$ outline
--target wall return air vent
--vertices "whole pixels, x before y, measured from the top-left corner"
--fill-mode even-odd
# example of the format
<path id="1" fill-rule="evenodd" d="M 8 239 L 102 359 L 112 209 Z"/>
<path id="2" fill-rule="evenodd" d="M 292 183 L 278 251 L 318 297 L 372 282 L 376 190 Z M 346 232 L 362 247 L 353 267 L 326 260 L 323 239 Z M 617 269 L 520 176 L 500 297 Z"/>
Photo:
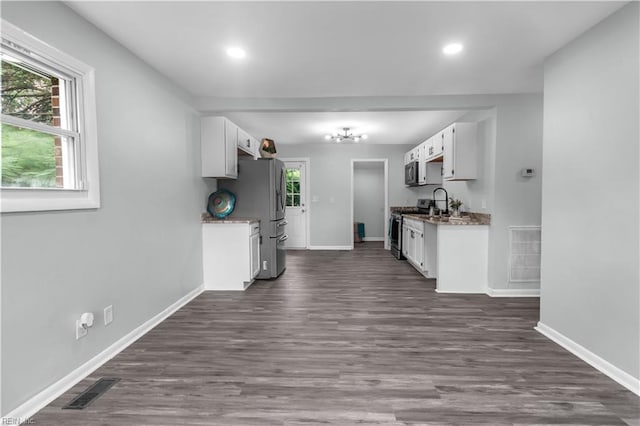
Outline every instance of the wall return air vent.
<path id="1" fill-rule="evenodd" d="M 541 248 L 541 226 L 511 226 L 509 229 L 509 282 L 517 283 L 536 282 L 540 282 Z"/>

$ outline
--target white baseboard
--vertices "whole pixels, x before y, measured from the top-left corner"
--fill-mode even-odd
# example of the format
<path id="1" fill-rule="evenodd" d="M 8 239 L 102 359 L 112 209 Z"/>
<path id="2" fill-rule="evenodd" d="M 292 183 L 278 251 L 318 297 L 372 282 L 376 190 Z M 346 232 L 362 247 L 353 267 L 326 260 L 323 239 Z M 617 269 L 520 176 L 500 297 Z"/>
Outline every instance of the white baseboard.
<path id="1" fill-rule="evenodd" d="M 559 332 L 539 321 L 537 325 L 534 329 L 598 370 L 634 393 L 640 396 L 640 379 L 636 378 L 620 369 Z"/>
<path id="2" fill-rule="evenodd" d="M 114 343 L 94 357 L 33 397 L 10 412 L 0 420 L 0 424 L 18 424 L 18 418 L 21 423 L 26 422 L 39 411 L 96 370 L 178 310 L 203 292 L 205 285 L 200 285 L 156 315 Z"/>
<path id="3" fill-rule="evenodd" d="M 486 288 L 486 294 L 492 297 L 540 297 L 540 289 L 500 289 Z"/>
<path id="4" fill-rule="evenodd" d="M 325 246 L 309 246 L 309 250 L 352 250 L 352 247 L 347 245 L 348 246 L 336 246 L 329 245 Z"/>
<path id="5" fill-rule="evenodd" d="M 372 241 L 375 242 L 382 242 L 385 240 L 384 237 L 364 237 L 362 240 L 366 242 Z"/>
<path id="6" fill-rule="evenodd" d="M 446 290 L 448 291 L 439 290 L 437 287 L 434 291 L 440 294 L 468 294 L 485 295 L 485 292 L 479 291 L 470 291 L 458 290 L 454 291 Z"/>

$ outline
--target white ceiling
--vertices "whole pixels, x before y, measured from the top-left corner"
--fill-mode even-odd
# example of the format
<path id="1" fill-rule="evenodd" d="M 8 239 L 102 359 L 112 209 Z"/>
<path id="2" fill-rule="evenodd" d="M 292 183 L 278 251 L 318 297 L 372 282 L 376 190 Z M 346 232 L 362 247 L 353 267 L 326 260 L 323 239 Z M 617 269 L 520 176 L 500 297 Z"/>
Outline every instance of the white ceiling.
<path id="1" fill-rule="evenodd" d="M 117 2 L 71 1 L 66 4 L 197 98 L 309 98 L 478 94 L 528 93 L 542 91 L 542 66 L 544 58 L 622 6 L 625 2 L 598 1 L 580 2 L 534 2 L 330 1 L 231 2 L 211 1 L 141 1 Z M 379 128 L 379 137 L 372 129 L 370 143 L 415 143 L 412 120 L 423 123 L 418 132 L 436 131 L 458 117 L 462 112 L 410 111 L 401 113 L 274 113 L 238 112 L 227 115 L 256 137 L 270 135 L 279 143 L 317 141 L 333 122 L 339 126 Z M 462 42 L 466 49 L 457 57 L 446 57 L 441 53 L 442 45 L 452 41 Z M 224 50 L 231 45 L 240 45 L 247 50 L 247 57 L 240 61 L 227 57 Z M 406 137 L 397 137 L 400 128 L 408 130 Z M 312 135 L 310 127 L 323 130 Z"/>
<path id="2" fill-rule="evenodd" d="M 301 143 L 334 143 L 323 140 L 323 136 L 329 133 L 340 131 L 345 127 L 349 127 L 354 134 L 366 134 L 371 136 L 367 140 L 359 143 L 372 144 L 418 144 L 464 114 L 464 111 L 386 111 L 384 112 L 313 112 L 291 113 L 229 112 L 224 115 L 230 119 L 250 134 L 255 135 L 266 134 L 278 144 Z M 265 129 L 269 129 L 269 133 L 263 133 Z"/>

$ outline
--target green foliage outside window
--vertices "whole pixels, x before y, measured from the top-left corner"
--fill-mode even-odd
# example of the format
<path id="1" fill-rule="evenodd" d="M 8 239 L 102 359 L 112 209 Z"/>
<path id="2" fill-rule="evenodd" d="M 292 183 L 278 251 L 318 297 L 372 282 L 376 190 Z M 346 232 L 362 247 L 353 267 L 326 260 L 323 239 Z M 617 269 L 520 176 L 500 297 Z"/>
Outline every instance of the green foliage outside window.
<path id="1" fill-rule="evenodd" d="M 44 133 L 3 124 L 2 129 L 2 187 L 38 187 L 43 188 L 56 187 L 56 172 L 54 136 Z"/>
<path id="2" fill-rule="evenodd" d="M 54 135 L 2 123 L 2 187 L 38 187 L 43 188 L 56 187 L 56 172 Z M 3 114 L 49 125 L 54 125 L 53 118 L 52 86 L 57 83 L 57 79 L 40 73 L 25 66 L 2 60 L 2 82 L 1 101 Z"/>
<path id="3" fill-rule="evenodd" d="M 286 169 L 286 195 L 287 207 L 301 207 L 300 184 L 300 169 L 294 168 L 292 169 Z"/>

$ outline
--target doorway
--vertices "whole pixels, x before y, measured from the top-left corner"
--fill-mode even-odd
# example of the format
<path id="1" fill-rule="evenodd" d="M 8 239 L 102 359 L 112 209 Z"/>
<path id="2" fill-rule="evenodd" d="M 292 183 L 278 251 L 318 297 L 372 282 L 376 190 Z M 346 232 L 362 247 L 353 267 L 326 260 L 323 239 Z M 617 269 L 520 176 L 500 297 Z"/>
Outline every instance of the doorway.
<path id="1" fill-rule="evenodd" d="M 359 227 L 364 229 L 364 241 L 383 241 L 385 250 L 389 248 L 388 233 L 389 210 L 388 199 L 388 159 L 351 159 L 351 222 L 364 224 Z M 354 232 L 351 232 L 351 248 L 354 249 L 355 232 L 359 229 L 354 227 Z"/>
<path id="2" fill-rule="evenodd" d="M 307 197 L 309 181 L 308 178 L 309 162 L 308 158 L 292 158 L 288 159 L 282 159 L 285 165 L 286 189 L 286 212 L 287 230 L 288 238 L 285 243 L 285 249 L 307 249 L 309 240 L 309 216 L 310 212 Z"/>

